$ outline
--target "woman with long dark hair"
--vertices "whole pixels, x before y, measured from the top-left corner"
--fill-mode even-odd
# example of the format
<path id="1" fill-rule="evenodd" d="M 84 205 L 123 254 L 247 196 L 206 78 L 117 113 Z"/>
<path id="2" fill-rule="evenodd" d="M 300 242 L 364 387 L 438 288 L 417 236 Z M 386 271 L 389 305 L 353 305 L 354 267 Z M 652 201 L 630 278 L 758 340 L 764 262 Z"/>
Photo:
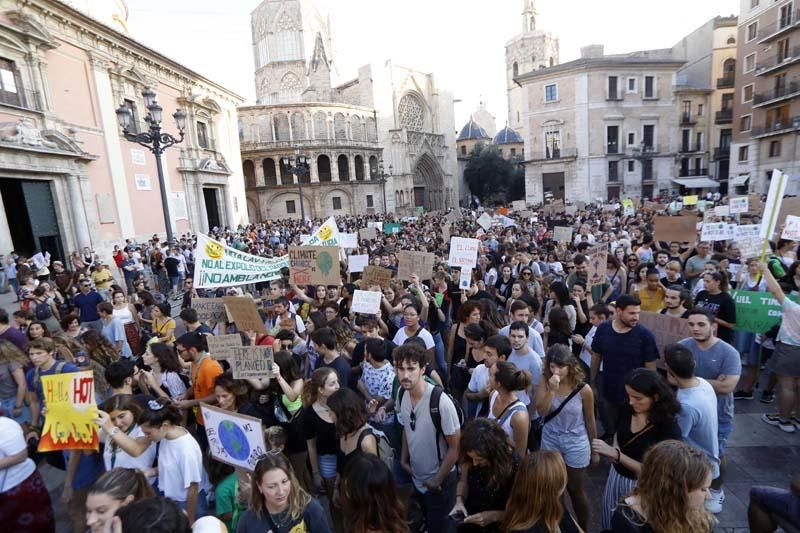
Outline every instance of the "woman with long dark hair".
<path id="1" fill-rule="evenodd" d="M 101 428 L 106 439 L 103 456 L 106 471 L 117 467 L 138 469 L 146 475 L 150 483 L 155 482 L 157 473 L 153 466 L 157 451 L 156 445 L 148 440 L 137 421 L 143 410 L 132 395 L 118 394 L 113 396 L 101 405 L 97 418 L 97 424 Z"/>
<path id="2" fill-rule="evenodd" d="M 495 297 L 500 307 L 505 307 L 506 302 L 511 296 L 511 292 L 512 286 L 515 280 L 514 276 L 512 274 L 512 267 L 508 264 L 503 264 L 501 267 L 501 273 L 494 285 L 494 289 Z"/>
<path id="3" fill-rule="evenodd" d="M 449 370 L 451 389 L 456 399 L 460 400 L 468 384 L 469 376 L 466 370 L 467 340 L 465 329 L 470 324 L 480 323 L 482 315 L 480 305 L 477 301 L 468 300 L 460 305 L 457 316 L 451 327 L 447 344 L 446 359 Z"/>
<path id="4" fill-rule="evenodd" d="M 171 399 L 176 399 L 186 393 L 188 380 L 181 377 L 183 369 L 174 348 L 168 345 L 160 343 L 153 343 L 148 345 L 142 357 L 142 362 L 151 370 L 139 372 L 139 385 L 153 396 Z"/>
<path id="5" fill-rule="evenodd" d="M 734 300 L 728 291 L 728 282 L 727 273 L 720 271 L 706 272 L 703 276 L 704 289 L 698 293 L 695 299 L 695 306 L 707 309 L 716 317 L 717 331 L 717 337 L 729 344 L 734 345 L 733 337 L 736 320 L 736 308 Z"/>
<path id="6" fill-rule="evenodd" d="M 546 332 L 546 328 L 549 323 L 549 316 L 552 309 L 556 308 L 560 308 L 564 310 L 568 317 L 569 321 L 570 330 L 574 331 L 577 321 L 577 312 L 574 307 L 572 298 L 569 290 L 565 284 L 561 282 L 552 282 L 549 287 L 549 297 L 543 315 L 543 322 Z"/>
<path id="7" fill-rule="evenodd" d="M 328 399 L 340 388 L 336 371 L 330 367 L 321 367 L 314 371 L 310 380 L 304 388 L 302 422 L 304 433 L 306 440 L 310 465 L 312 470 L 314 487 L 317 491 L 325 491 L 332 497 L 337 474 L 336 467 L 338 449 L 339 449 L 334 418 L 331 410 L 327 403 Z"/>
<path id="8" fill-rule="evenodd" d="M 409 533 L 404 507 L 398 496 L 395 482 L 392 473 L 378 456 L 370 454 L 362 454 L 355 457 L 348 463 L 340 489 L 340 495 L 345 522 L 352 533 Z"/>
<path id="9" fill-rule="evenodd" d="M 602 529 L 609 529 L 614 508 L 620 498 L 630 493 L 636 485 L 646 451 L 655 444 L 665 440 L 681 438 L 681 432 L 676 420 L 681 407 L 673 391 L 664 379 L 655 370 L 645 369 L 637 369 L 628 374 L 625 381 L 625 389 L 629 399 L 620 415 L 612 446 L 608 445 L 605 441 L 598 439 L 592 440 L 592 452 L 608 458 L 613 462 L 605 487 L 602 508 Z"/>

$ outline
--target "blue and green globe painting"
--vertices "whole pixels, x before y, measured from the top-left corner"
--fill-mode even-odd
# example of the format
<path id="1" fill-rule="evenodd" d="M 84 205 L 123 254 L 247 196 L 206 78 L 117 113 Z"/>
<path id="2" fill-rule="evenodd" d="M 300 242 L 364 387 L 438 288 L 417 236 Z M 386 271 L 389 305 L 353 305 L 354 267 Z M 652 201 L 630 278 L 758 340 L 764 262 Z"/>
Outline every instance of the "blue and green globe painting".
<path id="1" fill-rule="evenodd" d="M 238 461 L 245 461 L 250 455 L 250 448 L 245 434 L 239 426 L 229 420 L 223 420 L 218 427 L 218 433 L 221 444 L 230 457 Z"/>

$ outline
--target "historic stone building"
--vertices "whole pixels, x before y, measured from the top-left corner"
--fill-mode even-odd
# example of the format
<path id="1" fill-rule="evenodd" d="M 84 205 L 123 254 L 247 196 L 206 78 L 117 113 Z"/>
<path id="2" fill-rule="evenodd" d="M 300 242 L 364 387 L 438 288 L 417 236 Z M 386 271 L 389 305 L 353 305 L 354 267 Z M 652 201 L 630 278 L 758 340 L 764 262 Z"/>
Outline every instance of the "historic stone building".
<path id="1" fill-rule="evenodd" d="M 24 256 L 45 249 L 58 259 L 86 246 L 104 254 L 126 238 L 144 240 L 157 233 L 164 237 L 165 227 L 155 157 L 144 148 L 123 138 L 114 110 L 124 104 L 131 112 L 135 131 L 146 131 L 143 89 L 152 87 L 164 112 L 163 129 L 177 135 L 177 129 L 170 115 L 178 107 L 187 113 L 184 142 L 166 151 L 163 162 L 170 216 L 175 234 L 207 231 L 210 226 L 235 226 L 247 220 L 237 132 L 236 108 L 243 98 L 135 40 L 125 33 L 126 4 L 118 0 L 105 2 L 75 1 L 77 8 L 56 0 L 0 1 L 0 200 L 0 254 L 14 249 Z M 103 16 L 102 22 L 89 15 Z"/>
<path id="2" fill-rule="evenodd" d="M 356 78 L 334 86 L 331 79 L 330 40 L 319 33 L 315 36 L 313 52 L 307 56 L 305 51 L 303 14 L 299 0 L 264 0 L 251 14 L 255 61 L 256 105 L 239 108 L 240 135 L 249 214 L 252 221 L 300 216 L 301 212 L 310 217 L 391 211 L 420 206 L 428 210 L 444 208 L 457 202 L 458 195 L 453 148 L 453 104 L 451 95 L 437 87 L 433 76 L 395 65 L 390 60 L 381 68 L 361 67 Z M 307 157 L 308 167 L 293 175 L 283 160 L 296 155 Z"/>

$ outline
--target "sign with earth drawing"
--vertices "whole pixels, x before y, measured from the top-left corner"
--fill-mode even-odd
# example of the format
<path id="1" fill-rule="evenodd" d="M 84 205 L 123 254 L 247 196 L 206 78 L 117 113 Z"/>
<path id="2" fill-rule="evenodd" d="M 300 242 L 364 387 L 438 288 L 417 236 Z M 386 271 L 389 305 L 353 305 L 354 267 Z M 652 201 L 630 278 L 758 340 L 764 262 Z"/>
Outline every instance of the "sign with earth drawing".
<path id="1" fill-rule="evenodd" d="M 323 246 L 303 246 L 301 247 L 289 247 L 290 273 L 290 281 L 298 286 L 311 285 L 340 285 L 341 281 L 339 262 L 338 248 Z"/>
<path id="2" fill-rule="evenodd" d="M 200 405 L 204 421 L 210 451 L 212 458 L 235 467 L 243 468 L 249 471 L 254 471 L 257 462 L 266 452 L 263 428 L 260 419 L 225 410 L 202 403 Z"/>

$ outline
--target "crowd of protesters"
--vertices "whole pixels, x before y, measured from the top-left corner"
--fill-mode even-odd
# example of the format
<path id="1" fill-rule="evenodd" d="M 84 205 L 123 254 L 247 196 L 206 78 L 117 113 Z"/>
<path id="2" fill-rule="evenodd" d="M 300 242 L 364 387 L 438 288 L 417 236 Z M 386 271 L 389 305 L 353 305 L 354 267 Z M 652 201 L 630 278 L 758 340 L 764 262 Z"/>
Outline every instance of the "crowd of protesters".
<path id="1" fill-rule="evenodd" d="M 399 223 L 399 231 L 362 240 L 346 254 L 369 254 L 369 263 L 397 273 L 400 250 L 426 251 L 435 255 L 435 269 L 383 286 L 369 286 L 342 261 L 340 285 L 295 286 L 287 276 L 246 286 L 200 289 L 193 286 L 195 236 L 185 235 L 170 243 L 125 241 L 107 261 L 88 248 L 47 264 L 12 254 L 5 261 L 5 279 L 17 296 L 19 310 L 0 309 L 0 515 L 14 532 L 54 532 L 54 507 L 39 471 L 42 465 L 66 471 L 62 497 L 74 532 L 152 532 L 217 531 L 301 533 L 506 532 L 710 532 L 723 506 L 727 440 L 734 427 L 734 401 L 752 401 L 759 382 L 762 403 L 779 402 L 779 412 L 762 416 L 774 431 L 795 432 L 800 423 L 800 306 L 791 298 L 800 288 L 796 242 L 776 238 L 764 260 L 743 258 L 735 241 L 663 242 L 653 232 L 657 209 L 551 204 L 495 217 L 492 227 L 478 226 L 479 211 L 461 210 L 401 218 L 373 216 L 336 218 L 340 233 L 357 233 L 371 222 Z M 90 370 L 94 376 L 101 446 L 98 451 L 36 452 L 46 407 L 41 376 Z M 250 473 L 212 459 L 200 403 L 261 419 L 268 450 Z M 323 221 L 284 220 L 210 232 L 210 237 L 248 254 L 281 257 Z M 273 346 L 275 371 L 263 379 L 234 380 L 228 362 L 209 353 L 207 336 L 238 333 L 243 345 Z M 752 532 L 774 531 L 781 519 L 800 528 L 800 488 L 753 487 L 749 512 Z M 781 324 L 761 335 L 737 330 L 732 288 L 771 293 L 783 307 Z M 266 333 L 238 329 L 236 323 L 200 321 L 193 297 L 248 296 L 256 302 Z M 653 333 L 638 320 L 644 310 L 686 319 L 690 336 L 660 350 Z M 479 238 L 480 248 L 467 285 L 460 284 L 461 269 L 448 266 L 449 237 Z M 370 316 L 350 311 L 355 290 L 382 291 L 380 313 Z M 587 249 L 602 243 L 608 250 L 605 278 L 589 284 Z M 609 471 L 601 502 L 588 500 L 586 474 L 594 467 Z M 571 240 L 554 241 L 555 227 L 572 227 Z"/>

